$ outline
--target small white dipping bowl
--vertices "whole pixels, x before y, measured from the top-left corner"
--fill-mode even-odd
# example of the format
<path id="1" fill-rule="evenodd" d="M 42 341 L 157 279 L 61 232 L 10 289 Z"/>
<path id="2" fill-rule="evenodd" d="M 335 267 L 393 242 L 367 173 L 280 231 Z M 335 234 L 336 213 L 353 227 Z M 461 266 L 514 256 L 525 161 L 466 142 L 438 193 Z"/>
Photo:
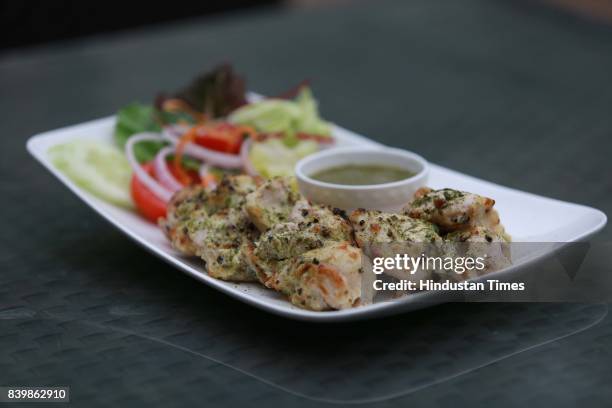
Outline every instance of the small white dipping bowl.
<path id="1" fill-rule="evenodd" d="M 385 211 L 396 211 L 402 208 L 413 196 L 417 189 L 426 185 L 429 172 L 428 162 L 417 154 L 396 148 L 356 147 L 354 148 L 334 148 L 316 153 L 305 157 L 296 164 L 295 173 L 301 193 L 309 200 L 314 203 L 330 205 L 345 210 L 352 210 L 357 208 L 374 209 Z M 344 165 L 377 165 L 398 167 L 416 174 L 411 177 L 403 180 L 382 184 L 360 185 L 347 185 L 324 182 L 312 178 L 311 176 L 323 170 Z"/>

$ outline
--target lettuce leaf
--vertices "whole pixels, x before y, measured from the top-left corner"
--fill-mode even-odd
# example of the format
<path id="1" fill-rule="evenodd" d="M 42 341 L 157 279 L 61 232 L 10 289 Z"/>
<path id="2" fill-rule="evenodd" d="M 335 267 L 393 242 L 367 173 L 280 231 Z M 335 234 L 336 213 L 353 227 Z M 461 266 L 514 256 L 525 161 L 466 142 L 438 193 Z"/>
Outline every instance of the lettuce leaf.
<path id="1" fill-rule="evenodd" d="M 331 136 L 331 125 L 320 118 L 316 101 L 308 87 L 303 87 L 300 92 L 294 100 L 268 99 L 246 105 L 230 114 L 228 121 L 254 127 L 257 131 L 265 133 L 284 133 L 287 145 L 294 145 L 296 141 L 296 134 L 300 132 L 325 136 Z"/>
<path id="2" fill-rule="evenodd" d="M 310 154 L 314 153 L 319 150 L 317 142 L 311 140 L 301 141 L 298 140 L 291 148 L 281 140 L 272 138 L 262 142 L 253 143 L 249 156 L 252 164 L 259 173 L 266 178 L 278 176 L 290 176 L 294 175 L 294 168 L 296 163 L 302 158 Z"/>
<path id="3" fill-rule="evenodd" d="M 154 118 L 155 110 L 154 106 L 141 104 L 136 102 L 130 104 L 118 111 L 114 135 L 114 141 L 122 150 L 129 137 L 137 133 L 150 131 L 153 132 L 159 132 L 161 128 Z M 137 159 L 141 163 L 151 161 L 159 150 L 164 144 L 160 142 L 143 142 L 137 144 L 134 148 L 134 152 Z"/>
<path id="4" fill-rule="evenodd" d="M 237 108 L 246 104 L 246 91 L 245 80 L 234 71 L 231 65 L 227 64 L 223 64 L 199 76 L 186 87 L 169 97 L 163 96 L 158 96 L 156 104 L 157 108 L 163 112 L 164 101 L 172 99 L 178 99 L 187 103 L 195 112 L 203 114 L 209 118 L 215 118 L 224 117 Z"/>

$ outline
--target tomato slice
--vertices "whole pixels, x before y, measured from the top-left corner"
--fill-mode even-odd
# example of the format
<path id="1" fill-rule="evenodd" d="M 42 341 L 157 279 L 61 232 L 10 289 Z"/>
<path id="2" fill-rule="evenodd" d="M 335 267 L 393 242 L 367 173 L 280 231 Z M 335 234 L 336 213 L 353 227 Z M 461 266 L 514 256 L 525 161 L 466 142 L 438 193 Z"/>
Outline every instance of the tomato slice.
<path id="1" fill-rule="evenodd" d="M 133 174 L 130 185 L 132 198 L 139 213 L 152 222 L 157 223 L 158 219 L 166 216 L 167 212 L 167 204 L 152 192 Z M 142 165 L 143 169 L 148 172 L 152 176 L 154 176 L 154 171 L 153 164 L 150 162 Z"/>
<path id="2" fill-rule="evenodd" d="M 201 182 L 200 178 L 197 171 L 192 170 L 183 168 L 184 173 L 187 177 L 186 183 L 183 183 L 180 179 L 180 177 L 176 170 L 175 166 L 168 162 L 168 168 L 171 174 L 182 184 L 186 186 L 191 185 L 197 184 Z"/>
<path id="3" fill-rule="evenodd" d="M 195 143 L 212 150 L 228 153 L 238 154 L 243 140 L 243 134 L 233 128 L 226 127 L 220 125 L 215 129 L 207 129 L 200 131 L 200 129 L 196 130 Z"/>

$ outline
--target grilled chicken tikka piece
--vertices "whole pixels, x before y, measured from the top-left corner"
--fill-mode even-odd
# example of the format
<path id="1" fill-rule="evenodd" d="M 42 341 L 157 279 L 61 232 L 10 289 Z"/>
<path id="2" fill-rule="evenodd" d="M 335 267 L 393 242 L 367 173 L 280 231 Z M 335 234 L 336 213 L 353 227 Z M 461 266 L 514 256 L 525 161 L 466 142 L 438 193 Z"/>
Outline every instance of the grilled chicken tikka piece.
<path id="1" fill-rule="evenodd" d="M 368 244 L 377 243 L 409 242 L 416 243 L 435 243 L 441 241 L 437 227 L 430 222 L 410 217 L 406 215 L 391 213 L 386 213 L 375 210 L 356 209 L 350 214 L 349 219 L 353 227 L 357 244 L 362 247 Z"/>
<path id="2" fill-rule="evenodd" d="M 438 233 L 438 228 L 432 223 L 422 220 L 412 218 L 406 215 L 391 213 L 386 213 L 375 210 L 356 209 L 350 214 L 349 219 L 353 227 L 357 244 L 369 258 L 373 259 L 379 257 L 393 257 L 397 254 L 406 254 L 412 257 L 420 257 L 423 253 L 431 256 L 440 254 L 443 240 Z M 429 276 L 430 272 L 422 269 L 414 271 L 400 269 L 386 270 L 386 274 L 399 279 L 422 279 Z"/>
<path id="3" fill-rule="evenodd" d="M 253 281 L 257 280 L 253 270 L 248 267 L 244 251 L 252 241 L 260 235 L 243 210 L 238 208 L 227 208 L 218 211 L 211 215 L 202 214 L 201 216 L 194 216 L 187 224 L 188 234 L 196 249 L 196 254 L 206 261 L 208 274 L 213 277 L 224 280 L 239 281 Z"/>
<path id="4" fill-rule="evenodd" d="M 475 258 L 479 257 L 483 258 L 485 268 L 481 270 L 474 269 L 468 270 L 464 273 L 457 276 L 457 274 L 446 274 L 455 280 L 466 279 L 483 275 L 492 271 L 499 270 L 511 265 L 511 256 L 510 245 L 506 237 L 486 228 L 482 226 L 472 226 L 470 228 L 453 232 L 446 235 L 445 239 L 449 247 L 449 252 L 452 251 L 454 256 L 467 257 Z"/>
<path id="5" fill-rule="evenodd" d="M 166 218 L 159 219 L 159 225 L 175 249 L 186 255 L 196 255 L 196 248 L 189 237 L 186 225 L 191 218 L 194 212 L 204 207 L 210 193 L 202 186 L 190 186 L 182 189 L 175 193 L 168 204 Z"/>
<path id="6" fill-rule="evenodd" d="M 497 212 L 493 207 L 495 203 L 493 199 L 470 193 L 446 188 L 438 190 L 433 190 L 429 188 L 421 188 L 415 194 L 415 198 L 403 208 L 403 213 L 411 217 L 428 221 L 438 225 L 443 232 L 450 232 L 469 229 L 474 226 L 482 226 L 505 238 L 509 241 L 510 237 L 505 233 Z"/>
<path id="7" fill-rule="evenodd" d="M 174 194 L 168 205 L 166 218 L 160 219 L 159 224 L 162 229 L 171 242 L 174 248 L 187 255 L 196 255 L 196 250 L 188 235 L 186 224 L 195 216 L 211 215 L 221 209 L 230 208 L 240 208 L 244 205 L 246 195 L 254 190 L 261 181 L 250 176 L 240 175 L 234 176 L 225 176 L 214 190 L 209 190 L 200 185 L 185 187 Z M 195 211 L 199 214 L 194 215 Z"/>
<path id="8" fill-rule="evenodd" d="M 278 177 L 265 182 L 246 198 L 246 208 L 251 220 L 258 226 L 262 234 L 254 250 L 254 255 L 263 262 L 280 260 L 296 256 L 306 251 L 324 246 L 327 241 L 352 241 L 352 230 L 350 224 L 342 217 L 342 213 L 323 206 L 312 205 L 302 198 L 300 194 L 294 191 L 291 179 Z M 262 280 L 264 284 L 267 278 Z"/>
<path id="9" fill-rule="evenodd" d="M 362 251 L 348 242 L 334 242 L 304 253 L 290 260 L 279 274 L 273 287 L 287 295 L 293 304 L 313 310 L 344 309 L 353 307 L 361 296 L 361 279 Z"/>
<path id="10" fill-rule="evenodd" d="M 287 177 L 276 177 L 265 182 L 254 191 L 247 195 L 245 208 L 250 218 L 260 231 L 263 232 L 271 228 L 276 224 L 289 221 L 289 216 L 296 203 L 303 197 L 293 188 L 291 178 Z"/>
<path id="11" fill-rule="evenodd" d="M 315 310 L 332 309 L 351 307 L 360 296 L 361 288 L 361 250 L 352 245 L 352 230 L 343 213 L 324 206 L 311 205 L 293 190 L 291 180 L 287 178 L 276 178 L 265 183 L 247 197 L 247 211 L 250 217 L 263 233 L 257 243 L 250 246 L 248 253 L 249 263 L 256 273 L 261 283 L 270 288 L 280 291 L 289 297 L 291 302 L 300 306 Z"/>
<path id="12" fill-rule="evenodd" d="M 300 255 L 308 251 L 338 242 L 353 242 L 352 229 L 348 221 L 344 218 L 342 213 L 323 206 L 309 205 L 304 201 L 299 203 L 299 211 L 292 211 L 291 221 L 277 224 L 262 234 L 256 244 L 252 246 L 249 256 L 252 266 L 256 271 L 261 282 L 266 286 L 271 287 L 269 283 L 275 280 L 282 266 L 277 262 Z"/>
<path id="13" fill-rule="evenodd" d="M 250 281 L 255 280 L 254 273 L 246 265 L 243 249 L 252 239 L 256 239 L 258 234 L 243 208 L 246 200 L 246 195 L 254 191 L 260 180 L 244 175 L 225 176 L 214 190 L 208 190 L 201 186 L 188 187 L 176 193 L 169 203 L 167 217 L 159 222 L 175 248 L 187 255 L 197 255 L 206 261 L 209 275 L 226 280 Z"/>

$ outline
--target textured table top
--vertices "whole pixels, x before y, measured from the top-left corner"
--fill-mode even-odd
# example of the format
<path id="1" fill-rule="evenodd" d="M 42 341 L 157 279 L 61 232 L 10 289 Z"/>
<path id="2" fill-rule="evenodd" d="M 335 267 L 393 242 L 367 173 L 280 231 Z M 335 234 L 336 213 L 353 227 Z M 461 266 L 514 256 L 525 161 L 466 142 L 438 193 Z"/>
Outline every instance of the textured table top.
<path id="1" fill-rule="evenodd" d="M 275 95 L 306 77 L 312 79 L 324 116 L 381 142 L 418 151 L 433 162 L 495 182 L 539 194 L 590 205 L 612 214 L 612 30 L 521 2 L 473 0 L 463 2 L 419 0 L 372 2 L 349 8 L 303 12 L 266 11 L 237 17 L 202 20 L 0 55 L 0 185 L 4 194 L 0 262 L 0 385 L 71 385 L 73 406 L 323 406 L 351 403 L 366 406 L 510 406 L 515 405 L 606 406 L 612 397 L 612 322 L 606 305 L 532 305 L 482 304 L 444 305 L 402 316 L 360 323 L 318 326 L 284 320 L 246 306 L 189 278 L 151 256 L 97 216 L 27 156 L 25 140 L 34 133 L 105 116 L 132 100 L 149 101 L 159 90 L 171 90 L 219 61 L 230 60 L 248 77 L 250 89 Z M 610 241 L 612 230 L 608 226 L 596 239 Z"/>

